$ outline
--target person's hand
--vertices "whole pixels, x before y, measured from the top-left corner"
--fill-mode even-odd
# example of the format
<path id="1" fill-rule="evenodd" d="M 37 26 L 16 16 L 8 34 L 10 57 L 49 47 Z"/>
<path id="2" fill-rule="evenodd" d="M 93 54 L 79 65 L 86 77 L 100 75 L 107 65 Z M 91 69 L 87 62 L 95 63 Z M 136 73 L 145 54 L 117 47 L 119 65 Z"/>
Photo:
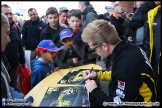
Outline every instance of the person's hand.
<path id="1" fill-rule="evenodd" d="M 135 40 L 133 38 L 129 36 L 128 39 L 129 42 L 133 42 Z"/>
<path id="2" fill-rule="evenodd" d="M 23 48 L 24 52 L 26 49 L 25 45 Z"/>
<path id="3" fill-rule="evenodd" d="M 54 72 L 59 70 L 59 67 L 55 67 L 57 68 L 54 68 Z"/>
<path id="4" fill-rule="evenodd" d="M 74 64 L 78 63 L 78 58 L 74 58 L 72 59 Z"/>
<path id="5" fill-rule="evenodd" d="M 83 72 L 83 77 L 85 80 L 90 79 L 95 79 L 97 75 L 97 73 L 93 71 L 89 74 L 90 70 L 86 70 L 84 71 Z"/>
<path id="6" fill-rule="evenodd" d="M 97 85 L 95 81 L 93 80 L 89 80 L 89 79 L 85 81 L 85 85 L 86 89 L 90 92 L 94 89 L 97 88 Z"/>

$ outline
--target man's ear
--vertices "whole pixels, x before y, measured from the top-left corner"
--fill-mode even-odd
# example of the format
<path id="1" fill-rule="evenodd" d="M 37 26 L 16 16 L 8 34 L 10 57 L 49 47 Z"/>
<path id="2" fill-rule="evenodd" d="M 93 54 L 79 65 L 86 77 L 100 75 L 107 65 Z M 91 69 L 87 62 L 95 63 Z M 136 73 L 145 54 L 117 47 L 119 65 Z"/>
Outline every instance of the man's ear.
<path id="1" fill-rule="evenodd" d="M 105 50 L 109 49 L 109 44 L 105 43 L 103 43 L 102 46 Z"/>

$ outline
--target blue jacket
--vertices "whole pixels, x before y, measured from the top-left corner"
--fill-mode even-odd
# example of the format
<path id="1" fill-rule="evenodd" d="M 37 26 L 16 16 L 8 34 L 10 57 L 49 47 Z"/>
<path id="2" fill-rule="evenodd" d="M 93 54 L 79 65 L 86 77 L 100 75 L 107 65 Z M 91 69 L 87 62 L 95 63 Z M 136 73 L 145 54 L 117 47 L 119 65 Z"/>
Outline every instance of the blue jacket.
<path id="1" fill-rule="evenodd" d="M 22 39 L 22 45 L 23 47 L 26 46 L 26 49 L 31 50 L 35 50 L 40 41 L 40 34 L 42 30 L 46 27 L 46 23 L 45 23 L 38 17 L 39 18 L 35 21 L 29 20 L 24 23 L 22 31 L 22 36 L 23 34 Z"/>
<path id="2" fill-rule="evenodd" d="M 54 72 L 55 65 L 55 61 L 53 61 L 55 60 L 51 61 L 50 65 L 42 61 L 41 58 L 38 58 L 32 61 L 33 70 L 32 71 L 32 88 L 37 85 L 40 81 L 44 79 L 45 77 Z"/>

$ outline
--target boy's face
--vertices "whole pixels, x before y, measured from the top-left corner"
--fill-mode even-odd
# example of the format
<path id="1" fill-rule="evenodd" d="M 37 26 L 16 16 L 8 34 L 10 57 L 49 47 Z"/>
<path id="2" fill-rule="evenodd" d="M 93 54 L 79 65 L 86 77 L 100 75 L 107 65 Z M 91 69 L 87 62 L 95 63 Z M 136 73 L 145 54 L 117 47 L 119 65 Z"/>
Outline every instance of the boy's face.
<path id="1" fill-rule="evenodd" d="M 48 63 L 53 60 L 54 60 L 55 56 L 56 56 L 56 52 L 42 51 L 44 52 L 41 52 L 42 59 L 47 63 Z"/>
<path id="2" fill-rule="evenodd" d="M 55 14 L 51 14 L 47 15 L 47 19 L 51 27 L 52 26 L 57 26 L 58 22 L 58 16 L 56 12 Z"/>
<path id="3" fill-rule="evenodd" d="M 62 40 L 61 43 L 68 49 L 70 49 L 72 46 L 73 42 L 73 38 L 66 38 Z"/>
<path id="4" fill-rule="evenodd" d="M 71 28 L 74 29 L 78 29 L 80 27 L 81 23 L 81 19 L 78 18 L 74 16 L 71 16 L 68 20 L 68 22 Z"/>

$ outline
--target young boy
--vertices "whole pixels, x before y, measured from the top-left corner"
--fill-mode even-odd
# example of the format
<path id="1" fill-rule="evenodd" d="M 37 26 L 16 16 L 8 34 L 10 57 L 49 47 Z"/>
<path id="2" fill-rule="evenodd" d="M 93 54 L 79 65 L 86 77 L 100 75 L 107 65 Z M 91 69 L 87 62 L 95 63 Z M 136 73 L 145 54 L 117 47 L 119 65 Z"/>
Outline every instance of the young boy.
<path id="1" fill-rule="evenodd" d="M 54 72 L 54 71 L 58 71 L 59 69 L 59 67 L 55 67 L 55 63 L 54 59 L 57 51 L 58 53 L 60 50 L 60 49 L 56 47 L 56 46 L 53 42 L 52 40 L 42 40 L 38 45 L 37 49 L 37 53 L 41 55 L 41 57 L 36 59 L 32 61 L 33 68 L 32 73 L 32 88 L 36 85 L 47 76 Z"/>
<path id="2" fill-rule="evenodd" d="M 64 27 L 59 25 L 59 17 L 57 9 L 54 7 L 49 7 L 46 12 L 46 16 L 47 16 L 48 23 L 45 29 L 43 29 L 40 35 L 40 40 L 48 39 L 53 40 L 53 41 L 57 47 L 61 47 L 61 44 L 59 40 L 59 33 L 64 29 L 66 28 Z"/>
<path id="3" fill-rule="evenodd" d="M 74 35 L 74 39 L 73 44 L 82 48 L 84 48 L 85 43 L 81 40 L 81 35 L 82 31 L 81 24 L 82 20 L 81 22 L 81 11 L 78 9 L 73 9 L 68 12 L 67 22 L 68 20 L 70 30 L 72 31 Z"/>
<path id="4" fill-rule="evenodd" d="M 71 66 L 78 66 L 83 64 L 84 58 L 84 50 L 83 50 L 79 47 L 75 45 L 73 45 L 73 34 L 71 30 L 69 29 L 65 29 L 61 31 L 59 37 L 60 35 L 60 41 L 64 46 L 61 47 L 62 50 L 61 51 L 57 53 L 56 58 L 56 63 L 59 68 L 64 69 L 62 68 L 67 68 Z"/>
<path id="5" fill-rule="evenodd" d="M 68 20 L 70 30 L 72 31 L 74 35 L 74 39 L 73 44 L 79 47 L 85 51 L 84 64 L 87 63 L 94 63 L 94 61 L 96 61 L 97 56 L 98 58 L 97 54 L 93 54 L 90 50 L 89 52 L 89 47 L 87 43 L 84 43 L 81 39 L 82 30 L 83 30 L 81 27 L 82 20 L 81 19 L 81 11 L 78 9 L 73 9 L 68 12 L 67 22 Z"/>

